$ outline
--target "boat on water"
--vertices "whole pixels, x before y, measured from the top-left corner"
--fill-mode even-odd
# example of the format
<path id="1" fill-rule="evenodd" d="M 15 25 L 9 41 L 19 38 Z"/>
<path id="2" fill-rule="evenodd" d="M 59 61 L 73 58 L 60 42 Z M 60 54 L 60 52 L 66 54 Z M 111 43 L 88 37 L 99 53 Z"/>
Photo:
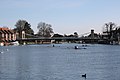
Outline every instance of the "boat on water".
<path id="1" fill-rule="evenodd" d="M 3 51 L 0 51 L 0 53 L 3 53 Z"/>
<path id="2" fill-rule="evenodd" d="M 84 47 L 79 48 L 81 47 L 75 46 L 74 49 L 88 49 Z"/>
<path id="3" fill-rule="evenodd" d="M 75 49 L 78 49 L 80 47 L 76 46 L 75 45 Z"/>

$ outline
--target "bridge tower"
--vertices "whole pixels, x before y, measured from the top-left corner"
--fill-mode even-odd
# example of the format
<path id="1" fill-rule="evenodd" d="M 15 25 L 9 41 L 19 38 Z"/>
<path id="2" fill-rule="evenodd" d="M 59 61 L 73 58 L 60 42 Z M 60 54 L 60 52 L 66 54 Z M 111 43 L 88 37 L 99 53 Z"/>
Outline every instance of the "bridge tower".
<path id="1" fill-rule="evenodd" d="M 25 31 L 22 31 L 22 35 L 21 38 L 24 39 L 25 39 Z M 26 41 L 21 41 L 21 42 L 24 46 L 26 43 Z"/>
<path id="2" fill-rule="evenodd" d="M 25 39 L 25 31 L 22 31 L 22 39 Z"/>
<path id="3" fill-rule="evenodd" d="M 92 28 L 91 33 L 91 39 L 94 39 L 94 30 Z"/>

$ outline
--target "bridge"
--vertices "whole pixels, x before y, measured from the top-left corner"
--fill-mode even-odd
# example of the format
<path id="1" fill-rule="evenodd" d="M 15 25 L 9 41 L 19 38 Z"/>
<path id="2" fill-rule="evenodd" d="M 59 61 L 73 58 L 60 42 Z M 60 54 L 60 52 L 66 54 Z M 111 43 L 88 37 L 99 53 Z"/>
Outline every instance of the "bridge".
<path id="1" fill-rule="evenodd" d="M 100 38 L 96 38 L 86 37 L 41 37 L 37 38 L 20 38 L 16 40 L 18 41 L 22 41 L 20 40 L 24 41 L 37 40 L 100 40 Z"/>
<path id="2" fill-rule="evenodd" d="M 47 42 L 51 42 L 51 40 L 53 40 L 57 43 L 62 42 L 66 42 L 64 41 L 71 42 L 72 41 L 77 42 L 75 41 L 80 42 L 81 41 L 82 42 L 86 42 L 84 43 L 91 42 L 99 42 L 97 41 L 101 39 L 97 38 L 93 38 L 93 39 L 90 37 L 40 37 L 38 38 L 29 38 L 17 39 L 17 41 L 21 41 L 22 43 L 33 42 L 37 43 L 40 42 L 38 43 L 42 42 L 40 43 Z"/>
<path id="3" fill-rule="evenodd" d="M 83 35 L 80 37 L 41 37 L 28 34 L 25 34 L 23 31 L 22 38 L 17 38 L 19 39 L 15 40 L 20 42 L 22 43 L 26 42 L 24 43 L 29 42 L 36 42 L 34 43 L 43 42 L 41 41 L 46 42 L 50 42 L 52 40 L 60 42 L 63 41 L 69 41 L 67 42 L 72 41 L 77 41 L 81 42 L 79 41 L 84 42 L 99 42 L 97 41 L 101 39 L 98 37 L 94 37 L 94 30 L 91 30 L 91 36 L 89 37 L 83 37 Z M 27 38 L 25 37 L 26 35 L 29 36 L 33 37 L 31 38 Z M 88 34 L 90 33 L 85 33 L 85 35 Z"/>

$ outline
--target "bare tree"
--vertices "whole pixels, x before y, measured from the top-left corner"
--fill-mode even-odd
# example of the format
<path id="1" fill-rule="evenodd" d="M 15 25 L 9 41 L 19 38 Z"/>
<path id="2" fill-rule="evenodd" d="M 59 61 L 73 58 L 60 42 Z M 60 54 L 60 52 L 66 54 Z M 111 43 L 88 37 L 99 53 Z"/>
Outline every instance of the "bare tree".
<path id="1" fill-rule="evenodd" d="M 40 22 L 37 27 L 39 31 L 38 32 L 38 36 L 45 37 L 51 37 L 51 34 L 54 33 L 52 27 L 51 29 L 52 25 L 51 24 L 47 24 L 44 22 Z"/>
<path id="2" fill-rule="evenodd" d="M 116 24 L 112 22 L 108 22 L 110 23 L 105 23 L 104 28 L 104 33 L 107 33 L 109 39 L 113 36 L 113 32 L 116 28 Z"/>
<path id="3" fill-rule="evenodd" d="M 112 22 L 108 22 L 110 23 L 105 23 L 104 31 L 109 32 L 113 31 L 116 27 L 116 24 Z"/>

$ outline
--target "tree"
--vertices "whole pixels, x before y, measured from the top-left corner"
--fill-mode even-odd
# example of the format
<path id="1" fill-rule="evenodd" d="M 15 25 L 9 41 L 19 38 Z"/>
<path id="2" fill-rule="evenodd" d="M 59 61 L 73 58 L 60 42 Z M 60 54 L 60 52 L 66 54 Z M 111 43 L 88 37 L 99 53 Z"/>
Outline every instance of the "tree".
<path id="1" fill-rule="evenodd" d="M 51 24 L 47 24 L 44 22 L 40 22 L 37 27 L 39 31 L 38 32 L 38 36 L 45 37 L 51 37 L 51 34 L 54 33 L 52 27 L 51 29 L 52 25 Z"/>
<path id="2" fill-rule="evenodd" d="M 76 32 L 74 32 L 74 37 L 78 37 L 78 33 Z"/>
<path id="3" fill-rule="evenodd" d="M 104 32 L 105 33 L 107 33 L 108 37 L 109 40 L 113 35 L 113 32 L 116 28 L 116 24 L 112 22 L 108 22 L 110 23 L 105 23 Z"/>
<path id="4" fill-rule="evenodd" d="M 51 37 L 63 37 L 63 35 L 59 34 L 55 34 Z"/>
<path id="5" fill-rule="evenodd" d="M 22 31 L 25 31 L 26 35 L 27 34 L 33 35 L 34 33 L 35 32 L 31 29 L 31 25 L 25 20 L 18 20 L 15 25 L 17 27 L 13 29 L 18 33 L 20 38 L 22 37 Z"/>
<path id="6" fill-rule="evenodd" d="M 56 38 L 54 37 L 59 37 L 59 38 L 64 36 L 60 34 L 55 34 L 51 37 Z M 62 39 L 58 39 L 54 41 L 56 42 L 54 43 L 58 42 L 58 43 L 62 41 Z"/>

